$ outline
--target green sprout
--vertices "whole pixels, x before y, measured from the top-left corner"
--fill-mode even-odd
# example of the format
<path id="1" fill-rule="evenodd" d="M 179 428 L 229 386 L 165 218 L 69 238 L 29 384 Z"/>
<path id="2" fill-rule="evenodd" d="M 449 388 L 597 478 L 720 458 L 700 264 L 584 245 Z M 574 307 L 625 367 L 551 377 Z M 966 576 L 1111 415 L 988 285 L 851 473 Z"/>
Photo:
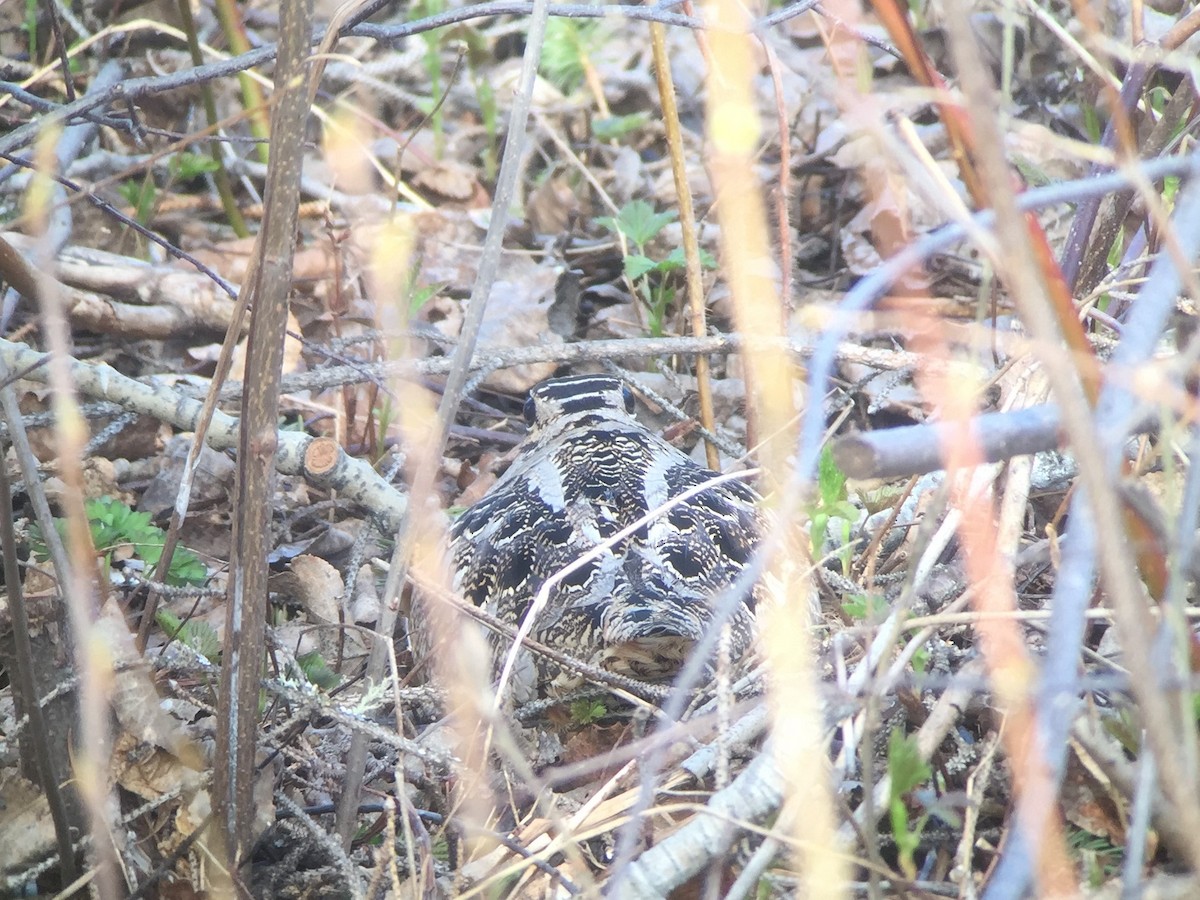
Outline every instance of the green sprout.
<path id="1" fill-rule="evenodd" d="M 827 446 L 822 451 L 818 465 L 817 498 L 810 511 L 810 533 L 814 558 L 820 559 L 827 541 L 837 547 L 837 557 L 841 563 L 844 574 L 848 575 L 852 561 L 851 524 L 858 517 L 858 510 L 849 500 L 849 494 L 846 487 L 847 479 L 834 460 L 830 450 Z M 837 527 L 837 534 L 829 534 L 831 527 Z"/>
<path id="2" fill-rule="evenodd" d="M 111 567 L 114 555 L 141 560 L 149 573 L 157 566 L 161 558 L 166 538 L 165 531 L 152 524 L 150 513 L 135 511 L 119 500 L 109 496 L 87 501 L 85 507 L 93 545 L 103 556 L 106 567 Z M 171 586 L 202 586 L 208 577 L 207 568 L 195 554 L 179 546 L 173 554 L 170 566 L 164 582 Z M 41 530 L 35 524 L 31 529 L 31 548 L 36 558 L 44 562 L 49 556 Z M 65 537 L 66 524 L 64 519 L 55 518 L 55 527 L 61 537 Z"/>
<path id="3" fill-rule="evenodd" d="M 577 725 L 590 725 L 601 719 L 609 713 L 606 707 L 601 701 L 594 699 L 581 699 L 572 702 L 570 706 L 570 713 L 571 721 Z"/>
<path id="4" fill-rule="evenodd" d="M 902 734 L 897 728 L 889 735 L 887 768 L 890 779 L 888 810 L 893 838 L 897 846 L 900 868 L 908 879 L 915 879 L 917 872 L 914 855 L 919 846 L 921 837 L 929 816 L 929 812 L 924 812 L 914 821 L 910 822 L 906 796 L 931 777 L 930 766 L 920 758 L 916 738 Z"/>
<path id="5" fill-rule="evenodd" d="M 648 245 L 666 226 L 677 220 L 675 212 L 655 212 L 652 206 L 644 200 L 634 200 L 624 206 L 616 217 L 606 216 L 597 219 L 598 224 L 615 234 L 621 234 L 637 251 L 625 256 L 624 271 L 649 309 L 649 324 L 651 336 L 660 337 L 664 334 L 663 321 L 667 310 L 676 295 L 677 286 L 674 274 L 685 267 L 686 263 L 682 248 L 676 248 L 663 258 L 655 259 L 649 255 Z M 706 268 L 715 268 L 715 259 L 706 251 L 700 250 L 701 264 Z"/>

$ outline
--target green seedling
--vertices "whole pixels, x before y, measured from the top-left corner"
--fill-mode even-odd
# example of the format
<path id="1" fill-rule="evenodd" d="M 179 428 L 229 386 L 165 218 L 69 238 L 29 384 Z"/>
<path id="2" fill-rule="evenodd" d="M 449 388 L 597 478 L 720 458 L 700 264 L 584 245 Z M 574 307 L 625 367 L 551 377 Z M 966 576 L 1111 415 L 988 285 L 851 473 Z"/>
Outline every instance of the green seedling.
<path id="1" fill-rule="evenodd" d="M 134 220 L 139 224 L 144 226 L 148 223 L 158 195 L 158 190 L 148 172 L 146 177 L 139 181 L 132 179 L 122 182 L 118 187 L 118 192 L 122 197 L 134 210 Z"/>
<path id="2" fill-rule="evenodd" d="M 312 684 L 321 689 L 327 691 L 331 690 L 340 683 L 340 675 L 330 669 L 326 660 L 317 650 L 296 657 L 297 662 L 307 678 Z"/>
<path id="3" fill-rule="evenodd" d="M 375 443 L 376 463 L 385 452 L 387 441 L 396 418 L 393 399 L 389 394 L 384 394 L 380 403 L 373 408 L 372 412 L 376 424 L 375 435 Z"/>
<path id="4" fill-rule="evenodd" d="M 890 607 L 884 598 L 873 594 L 857 594 L 847 597 L 842 604 L 842 610 L 851 620 L 859 622 L 878 622 L 886 617 Z"/>
<path id="5" fill-rule="evenodd" d="M 673 275 L 685 267 L 686 263 L 682 248 L 675 248 L 665 258 L 657 259 L 650 256 L 648 245 L 668 225 L 676 221 L 677 215 L 672 211 L 657 213 L 647 201 L 634 200 L 624 206 L 616 217 L 607 216 L 598 218 L 597 223 L 615 234 L 622 235 L 636 251 L 625 255 L 624 272 L 649 309 L 649 325 L 651 336 L 660 337 L 664 334 L 663 323 L 666 312 L 676 295 L 677 285 Z M 715 268 L 715 259 L 706 251 L 700 250 L 701 264 L 706 268 Z"/>
<path id="6" fill-rule="evenodd" d="M 166 536 L 164 531 L 151 523 L 150 514 L 133 510 L 115 498 L 103 497 L 87 501 L 85 508 L 89 523 L 93 546 L 102 554 L 106 567 L 111 567 L 114 559 L 133 558 L 143 561 L 148 574 L 157 566 L 161 558 Z M 204 584 L 208 576 L 207 568 L 194 553 L 182 547 L 176 547 L 165 580 L 166 584 L 173 586 L 198 586 Z M 41 530 L 35 525 L 31 527 L 31 548 L 36 558 L 43 561 L 49 558 Z M 55 528 L 65 540 L 66 520 L 55 518 Z"/>
<path id="7" fill-rule="evenodd" d="M 421 286 L 413 285 L 410 290 L 409 295 L 409 310 L 410 316 L 415 316 L 425 304 L 435 297 L 444 286 L 439 284 Z"/>
<path id="8" fill-rule="evenodd" d="M 541 74 L 565 94 L 570 94 L 583 84 L 589 56 L 588 48 L 596 46 L 600 22 L 565 18 L 551 18 L 547 23 L 540 63 Z"/>
<path id="9" fill-rule="evenodd" d="M 188 152 L 180 152 L 171 157 L 169 167 L 173 180 L 188 182 L 205 174 L 213 173 L 219 169 L 219 164 L 210 156 Z"/>
<path id="10" fill-rule="evenodd" d="M 20 28 L 26 33 L 29 59 L 34 61 L 38 59 L 37 33 L 38 25 L 38 0 L 25 0 L 25 14 Z"/>
<path id="11" fill-rule="evenodd" d="M 437 98 L 441 97 L 445 88 L 442 70 L 442 50 L 446 37 L 446 29 L 434 29 L 422 32 L 421 38 L 425 44 L 424 64 L 430 90 L 430 97 L 421 112 L 431 115 L 429 121 L 434 137 L 434 153 L 439 160 L 443 155 L 445 147 L 444 117 L 441 104 L 437 103 Z M 445 9 L 444 0 L 422 0 L 411 7 L 413 20 L 426 18 L 441 14 Z"/>
<path id="12" fill-rule="evenodd" d="M 491 184 L 497 177 L 499 133 L 499 111 L 495 91 L 491 79 L 491 69 L 493 61 L 492 45 L 479 29 L 462 23 L 449 31 L 452 39 L 460 41 L 465 48 L 466 61 L 470 77 L 475 89 L 477 102 L 487 141 L 480 154 L 483 170 L 483 180 Z"/>
<path id="13" fill-rule="evenodd" d="M 1071 828 L 1067 835 L 1067 844 L 1074 855 L 1078 857 L 1082 865 L 1088 886 L 1093 889 L 1098 889 L 1120 872 L 1124 856 L 1122 848 L 1114 845 L 1110 838 L 1077 828 Z"/>
<path id="14" fill-rule="evenodd" d="M 915 650 L 911 658 L 911 662 L 914 672 L 919 675 L 927 674 L 931 655 L 927 647 L 921 646 Z"/>
<path id="15" fill-rule="evenodd" d="M 929 816 L 928 812 L 921 813 L 915 820 L 911 820 L 906 798 L 908 794 L 931 778 L 931 769 L 920 757 L 915 738 L 903 734 L 899 728 L 889 734 L 887 769 L 890 779 L 888 811 L 893 837 L 897 847 L 900 868 L 908 879 L 915 879 L 917 872 L 914 855 L 920 844 L 920 839 Z"/>
<path id="16" fill-rule="evenodd" d="M 858 518 L 858 510 L 849 500 L 846 475 L 837 467 L 830 450 L 827 446 L 822 451 L 819 461 L 817 487 L 817 498 L 810 511 L 810 534 L 814 559 L 821 559 L 827 542 L 837 547 L 836 556 L 840 560 L 844 575 L 849 575 L 852 561 L 853 547 L 850 539 L 852 523 Z M 836 527 L 836 533 L 829 532 Z"/>
<path id="17" fill-rule="evenodd" d="M 155 613 L 156 621 L 170 639 L 177 641 L 192 649 L 212 663 L 217 664 L 220 658 L 220 645 L 216 631 L 209 623 L 199 620 L 191 620 L 184 622 L 168 610 L 160 608 Z"/>
<path id="18" fill-rule="evenodd" d="M 644 112 L 637 112 L 626 115 L 595 119 L 592 123 L 592 132 L 595 138 L 602 141 L 618 140 L 645 126 L 650 120 L 649 114 Z"/>
<path id="19" fill-rule="evenodd" d="M 600 701 L 596 699 L 581 699 L 572 702 L 570 706 L 570 715 L 572 723 L 582 726 L 593 724 L 608 714 L 606 706 Z"/>

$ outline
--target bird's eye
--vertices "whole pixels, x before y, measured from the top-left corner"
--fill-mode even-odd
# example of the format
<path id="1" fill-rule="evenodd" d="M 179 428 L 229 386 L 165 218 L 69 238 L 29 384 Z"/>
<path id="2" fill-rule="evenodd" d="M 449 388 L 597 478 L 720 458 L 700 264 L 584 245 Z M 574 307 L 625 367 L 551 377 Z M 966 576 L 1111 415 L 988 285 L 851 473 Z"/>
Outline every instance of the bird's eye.
<path id="1" fill-rule="evenodd" d="M 634 394 L 628 386 L 622 385 L 622 391 L 626 412 L 632 414 L 635 409 L 635 401 Z"/>
<path id="2" fill-rule="evenodd" d="M 526 399 L 523 408 L 523 416 L 526 424 L 531 426 L 535 423 L 536 417 L 536 408 L 534 398 L 531 396 Z"/>

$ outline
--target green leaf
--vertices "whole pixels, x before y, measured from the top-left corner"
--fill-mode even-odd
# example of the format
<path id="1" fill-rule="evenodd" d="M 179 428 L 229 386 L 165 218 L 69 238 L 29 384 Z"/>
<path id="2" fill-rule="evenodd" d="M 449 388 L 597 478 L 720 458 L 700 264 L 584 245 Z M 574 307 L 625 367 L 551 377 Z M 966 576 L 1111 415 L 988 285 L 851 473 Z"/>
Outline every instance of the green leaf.
<path id="1" fill-rule="evenodd" d="M 928 670 L 928 666 L 931 655 L 927 647 L 921 645 L 913 654 L 911 659 L 914 672 L 918 674 L 925 674 Z"/>
<path id="2" fill-rule="evenodd" d="M 172 558 L 172 562 L 167 574 L 166 583 L 172 586 L 201 586 L 208 580 L 208 571 L 206 565 L 191 551 L 181 546 L 177 546 Z"/>
<path id="3" fill-rule="evenodd" d="M 39 55 L 37 42 L 38 32 L 38 0 L 25 0 L 25 15 L 20 28 L 26 32 L 28 47 L 28 56 L 30 60 L 37 60 Z"/>
<path id="4" fill-rule="evenodd" d="M 659 270 L 665 273 L 679 270 L 686 267 L 686 256 L 682 247 L 677 247 L 670 252 L 659 264 Z"/>
<path id="5" fill-rule="evenodd" d="M 129 206 L 138 207 L 142 194 L 142 186 L 140 182 L 131 179 L 121 182 L 117 187 L 117 192 L 126 202 Z"/>
<path id="6" fill-rule="evenodd" d="M 176 639 L 182 626 L 182 621 L 170 611 L 163 608 L 156 609 L 155 620 L 171 640 Z"/>
<path id="7" fill-rule="evenodd" d="M 663 266 L 668 266 L 670 270 L 680 269 L 686 267 L 686 255 L 682 247 L 677 247 L 671 251 L 663 261 Z M 716 268 L 716 261 L 712 254 L 703 248 L 699 248 L 699 256 L 701 267 L 707 269 L 712 269 Z"/>
<path id="8" fill-rule="evenodd" d="M 855 522 L 859 515 L 859 511 L 857 507 L 848 500 L 841 500 L 829 504 L 826 510 L 831 517 L 838 517 L 845 520 L 849 523 Z"/>
<path id="9" fill-rule="evenodd" d="M 572 722 L 578 725 L 589 725 L 604 717 L 608 712 L 607 708 L 601 701 L 594 699 L 580 699 L 572 702 L 570 706 L 570 715 Z"/>
<path id="10" fill-rule="evenodd" d="M 627 277 L 634 280 L 638 279 L 651 272 L 656 271 L 660 265 L 650 258 L 640 254 L 631 254 L 625 258 L 624 271 Z"/>
<path id="11" fill-rule="evenodd" d="M 915 737 L 903 734 L 900 729 L 893 729 L 889 736 L 888 753 L 888 773 L 891 779 L 890 794 L 892 798 L 901 797 L 930 779 L 932 773 L 928 764 L 920 758 L 919 749 Z"/>
<path id="12" fill-rule="evenodd" d="M 829 516 L 822 508 L 812 512 L 810 519 L 810 531 L 813 557 L 817 559 L 821 558 L 823 554 L 824 541 L 828 526 Z"/>
<path id="13" fill-rule="evenodd" d="M 1158 85 L 1151 88 L 1147 93 L 1146 98 L 1154 112 L 1160 116 L 1171 98 L 1171 93 L 1164 85 Z"/>
<path id="14" fill-rule="evenodd" d="M 897 847 L 901 869 L 909 879 L 914 878 L 916 873 L 914 857 L 927 817 L 921 816 L 914 827 L 910 825 L 904 796 L 931 777 L 931 771 L 928 765 L 921 759 L 915 738 L 902 734 L 899 729 L 894 729 L 889 736 L 888 757 L 888 773 L 890 777 L 890 785 L 888 809 L 893 838 Z"/>
<path id="15" fill-rule="evenodd" d="M 619 232 L 640 249 L 651 240 L 666 226 L 677 219 L 676 213 L 669 211 L 656 214 L 650 203 L 641 199 L 631 201 L 623 207 L 617 217 L 600 217 L 597 222 L 611 231 Z"/>
<path id="16" fill-rule="evenodd" d="M 139 181 L 131 179 L 121 183 L 118 187 L 118 191 L 130 206 L 134 207 L 134 218 L 140 224 L 144 225 L 148 222 L 156 201 L 157 193 L 157 188 L 151 180 L 146 178 Z"/>
<path id="17" fill-rule="evenodd" d="M 103 555 L 110 566 L 112 553 L 117 550 L 127 548 L 129 555 L 142 561 L 148 570 L 154 568 L 160 562 L 165 542 L 165 532 L 152 523 L 150 514 L 134 510 L 114 497 L 102 497 L 87 501 L 85 505 L 93 546 Z M 165 582 L 171 586 L 203 585 L 208 576 L 207 569 L 200 559 L 188 549 L 177 546 Z M 43 536 L 35 525 L 30 532 L 32 553 L 40 560 L 46 559 L 48 555 Z M 65 534 L 65 520 L 56 518 L 55 526 L 61 537 Z"/>
<path id="18" fill-rule="evenodd" d="M 871 594 L 858 594 L 849 597 L 842 602 L 842 611 L 854 621 L 877 621 L 886 617 L 889 607 L 885 599 L 877 595 Z"/>
<path id="19" fill-rule="evenodd" d="M 204 174 L 217 171 L 219 167 L 217 161 L 210 156 L 188 152 L 181 152 L 174 155 L 171 159 L 170 168 L 173 175 L 178 179 L 184 181 L 190 181 Z"/>
<path id="20" fill-rule="evenodd" d="M 547 22 L 540 62 L 540 70 L 544 77 L 565 93 L 570 93 L 583 83 L 588 46 L 593 43 L 597 23 L 588 23 L 566 18 L 554 17 Z"/>
<path id="21" fill-rule="evenodd" d="M 297 661 L 308 680 L 317 687 L 327 691 L 337 686 L 340 681 L 340 676 L 329 668 L 327 662 L 319 652 L 314 651 L 297 657 Z"/>
<path id="22" fill-rule="evenodd" d="M 593 119 L 591 124 L 594 137 L 599 140 L 604 141 L 620 139 L 630 133 L 639 129 L 649 122 L 650 118 L 649 114 L 644 112 L 639 112 L 626 115 Z"/>
<path id="23" fill-rule="evenodd" d="M 299 413 L 289 415 L 285 414 L 280 416 L 279 423 L 280 430 L 289 432 L 300 433 L 304 433 L 306 426 L 304 416 Z"/>
<path id="24" fill-rule="evenodd" d="M 415 316 L 423 306 L 436 296 L 443 286 L 435 284 L 423 286 L 413 288 L 410 294 L 409 301 L 409 312 L 410 316 Z"/>
<path id="25" fill-rule="evenodd" d="M 1166 176 L 1163 180 L 1163 199 L 1169 205 L 1173 204 L 1181 183 L 1181 179 L 1177 176 Z"/>
<path id="26" fill-rule="evenodd" d="M 1084 121 L 1083 123 L 1085 131 L 1089 140 L 1093 143 L 1099 144 L 1101 140 L 1103 130 L 1101 124 L 1101 118 L 1095 105 L 1086 102 L 1082 107 Z"/>
<path id="27" fill-rule="evenodd" d="M 834 504 L 838 501 L 846 499 L 847 495 L 845 487 L 847 479 L 834 460 L 831 448 L 827 446 L 822 450 L 819 461 L 818 476 L 818 492 L 821 504 L 827 506 Z"/>
<path id="28" fill-rule="evenodd" d="M 211 662 L 215 663 L 219 661 L 221 650 L 217 632 L 207 621 L 193 620 L 186 623 L 181 630 L 180 637 L 189 646 L 193 648 Z"/>
<path id="29" fill-rule="evenodd" d="M 541 70 L 547 79 L 565 93 L 571 93 L 583 83 L 588 54 L 587 49 L 596 32 L 596 23 L 555 17 L 548 22 L 540 63 Z"/>
<path id="30" fill-rule="evenodd" d="M 209 623 L 199 620 L 190 620 L 184 623 L 168 610 L 158 609 L 155 616 L 156 621 L 169 637 L 191 648 L 214 664 L 219 661 L 221 649 L 216 631 Z"/>

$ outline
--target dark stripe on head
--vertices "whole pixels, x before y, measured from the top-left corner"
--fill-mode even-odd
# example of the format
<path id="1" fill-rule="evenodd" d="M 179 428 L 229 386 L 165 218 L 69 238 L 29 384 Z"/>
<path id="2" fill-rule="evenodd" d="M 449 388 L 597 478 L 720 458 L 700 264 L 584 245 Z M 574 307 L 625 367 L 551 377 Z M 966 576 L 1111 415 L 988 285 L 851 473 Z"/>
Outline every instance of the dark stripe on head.
<path id="1" fill-rule="evenodd" d="M 526 409 L 526 418 L 531 423 L 545 423 L 565 415 L 574 415 L 590 411 L 613 411 L 629 413 L 633 412 L 633 395 L 617 378 L 601 375 L 585 375 L 554 379 L 543 382 L 532 389 Z"/>
<path id="2" fill-rule="evenodd" d="M 533 388 L 531 392 L 537 399 L 558 400 L 567 400 L 578 396 L 610 394 L 621 391 L 622 387 L 620 380 L 610 376 L 596 375 L 585 375 L 551 379 L 543 382 Z"/>

